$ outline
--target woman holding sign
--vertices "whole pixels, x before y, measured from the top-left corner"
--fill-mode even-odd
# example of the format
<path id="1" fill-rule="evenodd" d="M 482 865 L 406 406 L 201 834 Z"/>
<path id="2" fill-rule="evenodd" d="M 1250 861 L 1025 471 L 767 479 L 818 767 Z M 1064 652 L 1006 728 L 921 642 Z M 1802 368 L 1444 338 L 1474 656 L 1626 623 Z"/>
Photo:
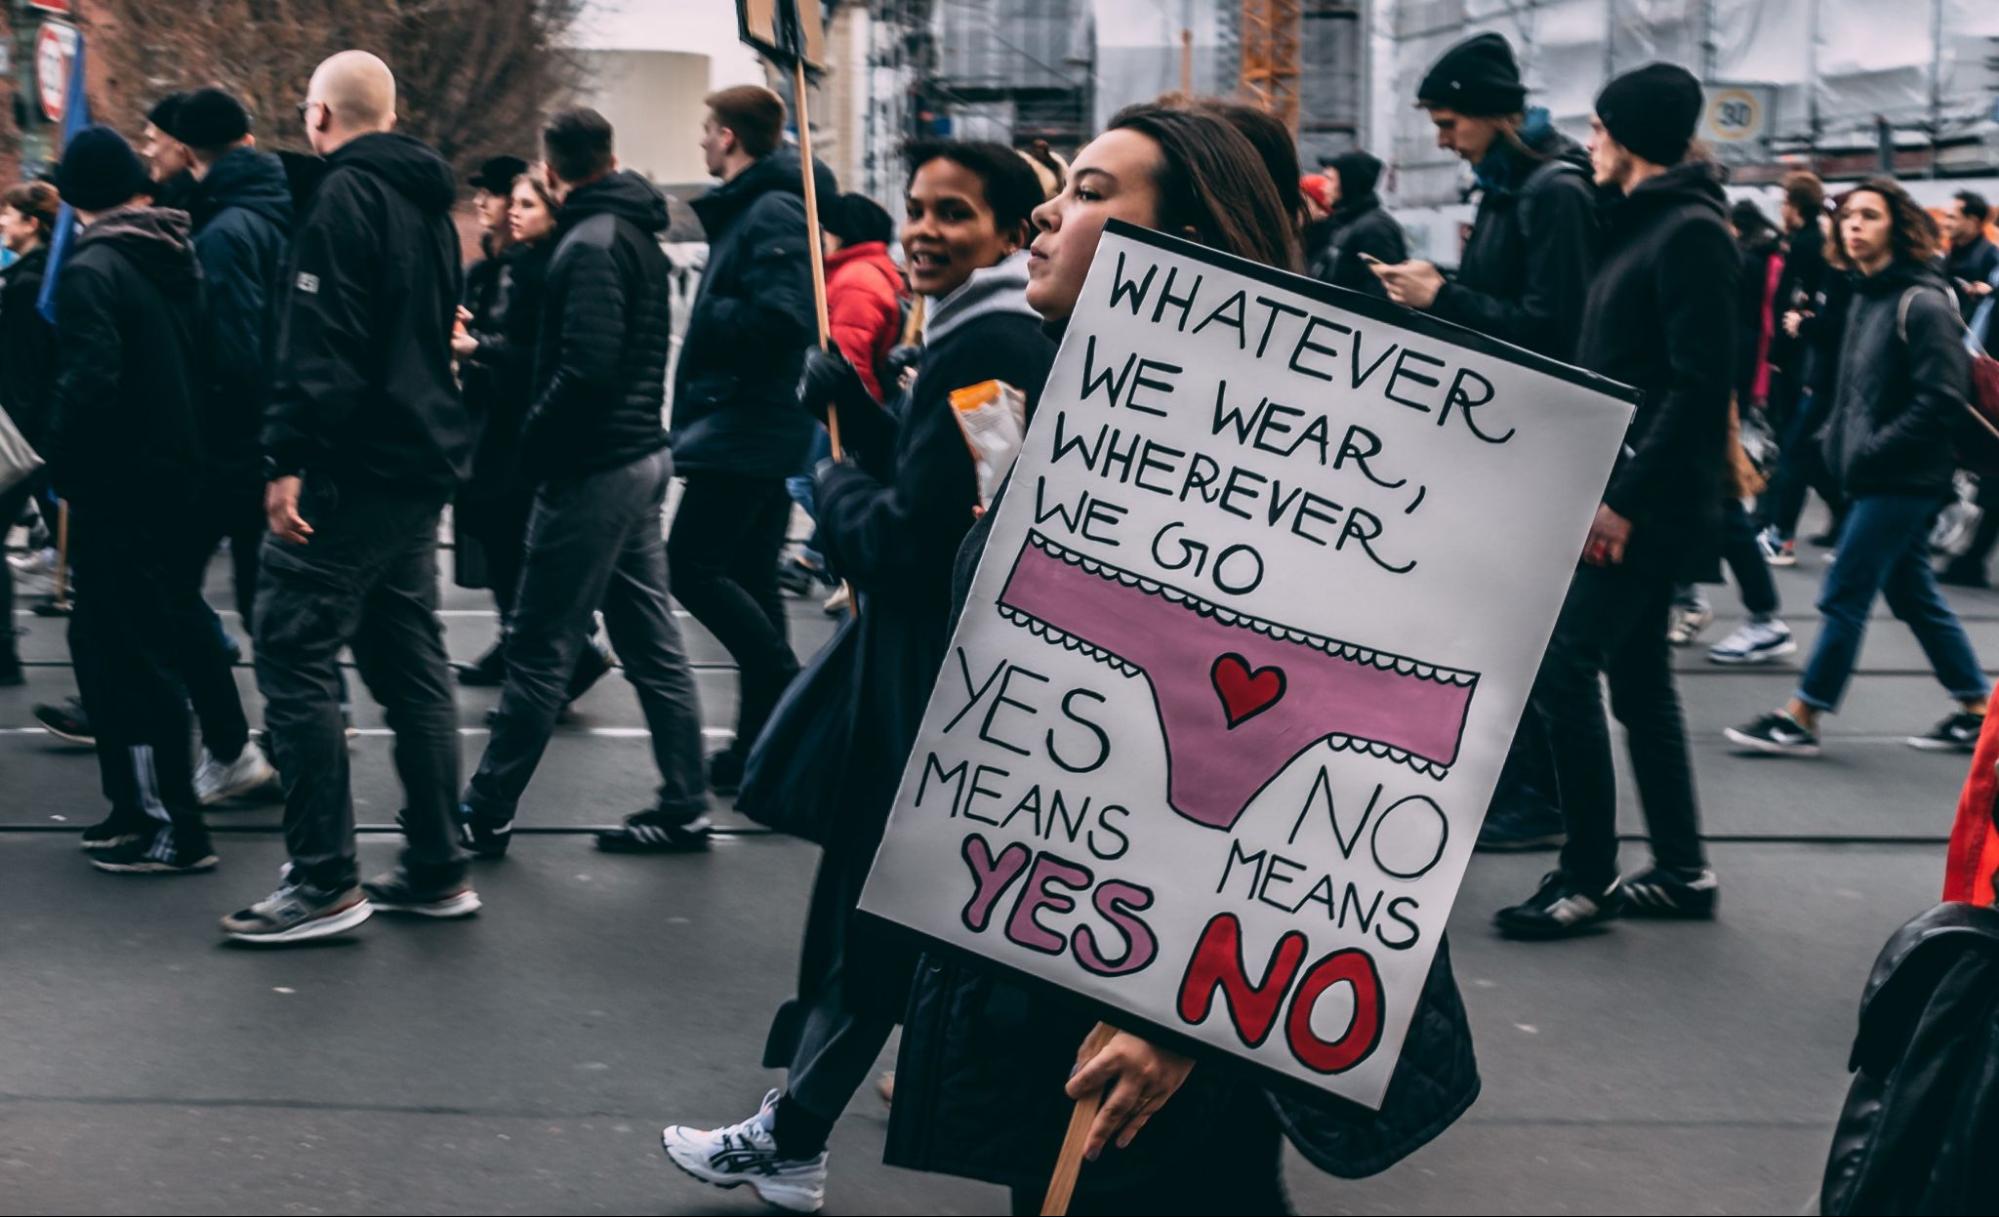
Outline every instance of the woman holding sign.
<path id="1" fill-rule="evenodd" d="M 1038 1212 L 1075 1099 L 1103 1094 L 1103 1106 L 1088 1131 L 1083 1167 L 1070 1212 L 1255 1213 L 1289 1211 L 1279 1168 L 1286 1135 L 1316 1166 L 1350 1178 L 1378 1172 L 1433 1138 L 1471 1104 L 1479 1085 L 1465 1018 L 1444 945 L 1439 946 L 1404 1053 L 1380 1112 L 1300 1090 L 1271 1091 L 1245 1067 L 1216 1057 L 1196 1061 L 1169 1046 L 1123 1031 L 1093 1035 L 1094 1015 L 1044 990 L 1025 990 L 978 963 L 925 959 L 906 1014 L 886 1156 L 890 1164 L 969 1177 L 1013 1188 L 1013 1212 Z M 1242 258 L 1295 271 L 1298 259 L 1293 226 L 1252 146 L 1232 126 L 1207 113 L 1140 105 L 1117 115 L 1106 132 L 1077 155 L 1065 192 L 1036 211 L 1027 299 L 1059 336 L 1074 311 L 1106 221 L 1115 218 L 1178 235 Z M 987 512 L 959 552 L 951 619 L 962 610 L 995 513 Z"/>
<path id="2" fill-rule="evenodd" d="M 924 351 L 900 416 L 887 413 L 838 346 L 811 352 L 800 385 L 800 403 L 822 417 L 836 409 L 846 460 L 821 467 L 817 477 L 818 543 L 832 571 L 852 587 L 860 603 L 851 653 L 851 742 L 837 763 L 815 780 L 838 784 L 835 818 L 812 897 L 801 968 L 800 997 L 781 1010 L 766 1049 L 766 1064 L 789 1067 L 785 1090 L 770 1092 L 756 1116 L 723 1130 L 668 1127 L 662 1138 L 671 1160 L 696 1178 L 725 1187 L 748 1182 L 765 1201 L 796 1211 L 815 1211 L 824 1193 L 827 1135 L 887 1044 L 910 984 L 910 952 L 851 934 L 855 908 L 951 637 L 952 561 L 981 501 L 978 472 L 956 415 L 970 403 L 1019 397 L 1031 411 L 1056 350 L 1025 300 L 1029 216 L 1043 198 L 1037 177 L 1021 157 L 1001 144 L 948 142 L 912 148 L 902 241 L 914 290 L 928 298 Z M 777 721 L 765 740 L 786 736 Z"/>

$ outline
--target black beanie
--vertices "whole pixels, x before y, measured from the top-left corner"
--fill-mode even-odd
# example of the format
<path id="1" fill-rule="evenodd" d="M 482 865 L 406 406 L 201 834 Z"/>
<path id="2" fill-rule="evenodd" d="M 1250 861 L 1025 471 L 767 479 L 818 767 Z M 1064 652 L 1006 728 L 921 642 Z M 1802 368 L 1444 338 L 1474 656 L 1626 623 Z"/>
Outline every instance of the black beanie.
<path id="1" fill-rule="evenodd" d="M 146 169 L 125 139 L 109 127 L 93 126 L 79 132 L 69 140 L 56 171 L 55 183 L 63 201 L 80 211 L 98 212 L 114 208 L 151 191 L 152 183 Z"/>
<path id="2" fill-rule="evenodd" d="M 1353 150 L 1342 154 L 1331 161 L 1328 166 L 1339 178 L 1340 203 L 1346 204 L 1374 193 L 1383 167 L 1383 162 L 1365 151 Z"/>
<path id="3" fill-rule="evenodd" d="M 1657 165 L 1674 166 L 1684 158 L 1695 132 L 1703 108 L 1703 94 L 1698 80 L 1682 66 L 1655 62 L 1613 79 L 1600 93 L 1595 104 L 1596 113 L 1611 138 L 1638 157 Z"/>
<path id="4" fill-rule="evenodd" d="M 890 241 L 893 235 L 893 221 L 886 211 L 864 195 L 849 192 L 828 201 L 830 205 L 823 209 L 822 226 L 847 245 Z"/>
<path id="5" fill-rule="evenodd" d="M 174 125 L 166 130 L 179 141 L 191 148 L 210 150 L 231 146 L 250 134 L 251 116 L 240 101 L 223 89 L 211 87 L 196 91 L 182 100 L 172 119 Z"/>
<path id="6" fill-rule="evenodd" d="M 469 179 L 469 185 L 496 195 L 505 195 L 511 192 L 516 179 L 529 170 L 528 162 L 517 156 L 503 154 L 488 158 L 482 162 L 477 173 Z"/>
<path id="7" fill-rule="evenodd" d="M 1498 33 L 1484 33 L 1463 41 L 1446 52 L 1420 83 L 1417 96 L 1419 105 L 1447 108 L 1472 117 L 1511 115 L 1523 111 L 1526 93 L 1509 43 Z"/>
<path id="8" fill-rule="evenodd" d="M 146 115 L 147 121 L 172 138 L 180 138 L 175 132 L 179 110 L 189 95 L 184 92 L 173 92 L 156 102 Z"/>

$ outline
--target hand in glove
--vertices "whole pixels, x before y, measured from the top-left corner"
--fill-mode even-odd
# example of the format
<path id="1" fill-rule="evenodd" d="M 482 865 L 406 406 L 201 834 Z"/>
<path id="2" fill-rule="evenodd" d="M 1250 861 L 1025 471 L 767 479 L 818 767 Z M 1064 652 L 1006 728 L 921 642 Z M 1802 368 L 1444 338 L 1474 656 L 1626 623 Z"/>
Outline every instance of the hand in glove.
<path id="1" fill-rule="evenodd" d="M 858 374 L 836 346 L 824 349 L 812 348 L 806 355 L 798 387 L 799 404 L 822 421 L 836 407 L 851 409 L 876 405 Z"/>
<path id="2" fill-rule="evenodd" d="M 913 370 L 920 360 L 923 348 L 916 344 L 901 344 L 891 348 L 886 357 L 888 381 L 884 386 L 885 390 L 892 384 L 900 386 L 909 372 Z"/>

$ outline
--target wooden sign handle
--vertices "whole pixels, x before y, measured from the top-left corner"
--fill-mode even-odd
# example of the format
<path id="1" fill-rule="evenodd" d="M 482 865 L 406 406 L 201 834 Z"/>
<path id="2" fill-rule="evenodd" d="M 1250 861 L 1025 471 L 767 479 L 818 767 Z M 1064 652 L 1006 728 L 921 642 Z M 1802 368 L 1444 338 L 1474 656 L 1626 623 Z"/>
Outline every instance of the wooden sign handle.
<path id="1" fill-rule="evenodd" d="M 826 350 L 830 341 L 830 323 L 822 238 L 808 113 L 806 69 L 801 56 L 793 61 L 798 135 L 802 166 L 809 253 L 819 347 Z M 842 457 L 837 408 L 828 410 L 827 422 L 833 459 L 839 461 Z"/>
<path id="2" fill-rule="evenodd" d="M 1076 1100 L 1064 1140 L 1058 1155 L 1041 1211 L 1044 1217 L 1061 1217 L 1067 1213 L 1083 1160 L 1083 1153 L 1088 1133 L 1102 1105 L 1104 1093 L 1099 1093 Z M 1086 1040 L 1080 1057 L 1087 1060 L 1102 1049 L 1116 1033 L 1116 1029 L 1099 1021 Z"/>

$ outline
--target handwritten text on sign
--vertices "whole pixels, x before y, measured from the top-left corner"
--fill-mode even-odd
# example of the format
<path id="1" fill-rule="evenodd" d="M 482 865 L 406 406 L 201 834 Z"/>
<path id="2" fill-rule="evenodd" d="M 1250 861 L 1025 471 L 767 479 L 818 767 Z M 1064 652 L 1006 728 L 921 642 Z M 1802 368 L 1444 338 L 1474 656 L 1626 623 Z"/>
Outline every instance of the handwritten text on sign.
<path id="1" fill-rule="evenodd" d="M 1119 225 L 1106 233 L 999 514 L 862 901 L 864 909 L 1172 1031 L 1371 1106 L 1379 1105 L 1541 652 L 1630 413 L 1604 383 L 1502 347 L 1181 243 Z"/>

